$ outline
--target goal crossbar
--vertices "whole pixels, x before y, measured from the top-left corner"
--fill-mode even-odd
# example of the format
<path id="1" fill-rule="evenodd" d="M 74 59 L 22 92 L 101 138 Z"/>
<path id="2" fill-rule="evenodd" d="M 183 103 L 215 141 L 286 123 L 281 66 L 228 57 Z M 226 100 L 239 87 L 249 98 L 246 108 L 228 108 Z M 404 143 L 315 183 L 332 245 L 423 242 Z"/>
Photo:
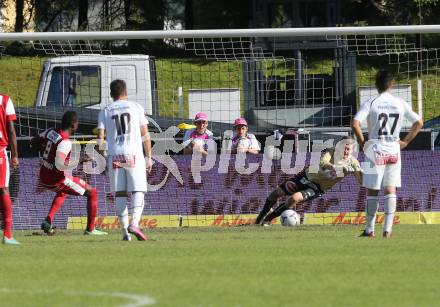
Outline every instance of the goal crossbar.
<path id="1" fill-rule="evenodd" d="M 343 35 L 375 35 L 398 34 L 415 34 L 440 33 L 440 25 L 411 25 L 409 26 L 379 26 L 357 27 L 327 27 L 305 28 L 284 28 L 238 29 L 193 30 L 172 30 L 150 31 L 107 31 L 85 32 L 36 32 L 14 33 L 0 33 L 0 41 L 18 41 L 41 40 L 84 40 L 85 36 L 89 40 L 147 39 L 184 38 L 200 38 L 239 37 L 304 37 L 308 36 Z"/>

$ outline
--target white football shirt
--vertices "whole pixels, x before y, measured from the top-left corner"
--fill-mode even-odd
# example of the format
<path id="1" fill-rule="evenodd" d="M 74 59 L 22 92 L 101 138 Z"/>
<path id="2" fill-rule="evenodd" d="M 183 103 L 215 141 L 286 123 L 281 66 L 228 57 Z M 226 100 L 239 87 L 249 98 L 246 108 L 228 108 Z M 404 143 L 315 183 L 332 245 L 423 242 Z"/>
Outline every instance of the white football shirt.
<path id="1" fill-rule="evenodd" d="M 148 125 L 148 121 L 145 116 L 145 112 L 141 105 L 135 102 L 124 100 L 117 100 L 102 109 L 99 114 L 98 129 L 105 129 L 108 154 L 112 156 L 119 155 L 130 155 L 143 156 L 143 151 L 141 131 L 141 127 Z"/>
<path id="2" fill-rule="evenodd" d="M 361 108 L 353 118 L 361 122 L 367 118 L 368 136 L 370 140 L 380 140 L 394 142 L 400 140 L 400 133 L 404 117 L 406 117 L 410 122 L 412 124 L 419 120 L 420 116 L 412 110 L 411 106 L 402 99 L 393 95 L 389 92 L 385 92 L 375 97 L 362 104 Z"/>

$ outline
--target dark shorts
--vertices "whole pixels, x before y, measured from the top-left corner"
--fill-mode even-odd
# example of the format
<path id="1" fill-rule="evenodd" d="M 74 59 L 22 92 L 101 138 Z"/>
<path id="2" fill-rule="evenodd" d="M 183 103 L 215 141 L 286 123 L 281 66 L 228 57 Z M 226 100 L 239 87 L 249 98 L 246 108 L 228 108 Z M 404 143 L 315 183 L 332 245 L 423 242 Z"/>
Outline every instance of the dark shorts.
<path id="1" fill-rule="evenodd" d="M 304 201 L 309 201 L 318 197 L 322 196 L 324 193 L 319 186 L 308 179 L 304 171 L 288 179 L 278 186 L 288 195 L 292 195 L 295 193 L 299 192 L 303 195 Z"/>

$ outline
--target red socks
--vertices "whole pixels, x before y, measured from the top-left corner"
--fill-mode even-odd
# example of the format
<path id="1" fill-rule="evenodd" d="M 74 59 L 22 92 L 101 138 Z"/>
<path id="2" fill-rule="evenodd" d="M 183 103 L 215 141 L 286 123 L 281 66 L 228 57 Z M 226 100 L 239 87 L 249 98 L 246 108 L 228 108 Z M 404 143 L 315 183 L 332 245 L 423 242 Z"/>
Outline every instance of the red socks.
<path id="1" fill-rule="evenodd" d="M 98 200 L 96 188 L 93 188 L 90 192 L 87 197 L 87 210 L 88 214 L 87 223 L 87 230 L 89 231 L 93 231 L 95 226 L 95 220 L 97 213 L 97 198 Z"/>
<path id="2" fill-rule="evenodd" d="M 0 206 L 4 228 L 4 236 L 8 239 L 12 237 L 12 209 L 11 200 L 9 194 L 10 193 L 4 193 L 0 195 Z"/>
<path id="3" fill-rule="evenodd" d="M 87 211 L 88 215 L 87 222 L 87 231 L 93 231 L 94 229 L 95 220 L 97 212 L 97 192 L 94 187 L 87 195 Z M 54 218 L 54 217 L 59 210 L 63 204 L 67 195 L 67 194 L 60 192 L 56 194 L 52 204 L 51 208 L 47 217 L 50 223 Z"/>
<path id="4" fill-rule="evenodd" d="M 66 194 L 62 192 L 58 192 L 55 197 L 52 203 L 52 205 L 49 212 L 47 217 L 50 223 L 51 223 L 54 218 L 54 217 L 59 210 L 63 204 L 65 200 L 67 194 Z"/>

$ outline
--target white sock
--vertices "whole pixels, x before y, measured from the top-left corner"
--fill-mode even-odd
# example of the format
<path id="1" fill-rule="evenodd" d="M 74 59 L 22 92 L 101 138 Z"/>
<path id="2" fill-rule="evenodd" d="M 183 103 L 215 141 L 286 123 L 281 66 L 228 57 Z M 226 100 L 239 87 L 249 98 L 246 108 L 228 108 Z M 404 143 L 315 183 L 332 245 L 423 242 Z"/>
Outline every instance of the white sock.
<path id="1" fill-rule="evenodd" d="M 116 212 L 117 212 L 123 236 L 127 236 L 128 235 L 128 231 L 127 229 L 129 225 L 129 221 L 127 205 L 127 197 L 116 197 L 115 203 L 116 207 Z"/>
<path id="2" fill-rule="evenodd" d="M 369 233 L 373 232 L 375 229 L 376 215 L 378 208 L 379 204 L 378 197 L 376 196 L 367 196 L 366 213 L 367 217 L 366 224 L 366 232 Z"/>
<path id="3" fill-rule="evenodd" d="M 392 230 L 393 222 L 394 218 L 394 214 L 396 210 L 396 206 L 397 198 L 396 194 L 389 194 L 384 196 L 384 226 L 384 231 L 391 232 Z"/>
<path id="4" fill-rule="evenodd" d="M 134 226 L 139 227 L 139 223 L 142 216 L 143 211 L 144 207 L 144 193 L 142 192 L 133 192 L 132 194 L 132 198 L 133 212 L 131 224 Z"/>

